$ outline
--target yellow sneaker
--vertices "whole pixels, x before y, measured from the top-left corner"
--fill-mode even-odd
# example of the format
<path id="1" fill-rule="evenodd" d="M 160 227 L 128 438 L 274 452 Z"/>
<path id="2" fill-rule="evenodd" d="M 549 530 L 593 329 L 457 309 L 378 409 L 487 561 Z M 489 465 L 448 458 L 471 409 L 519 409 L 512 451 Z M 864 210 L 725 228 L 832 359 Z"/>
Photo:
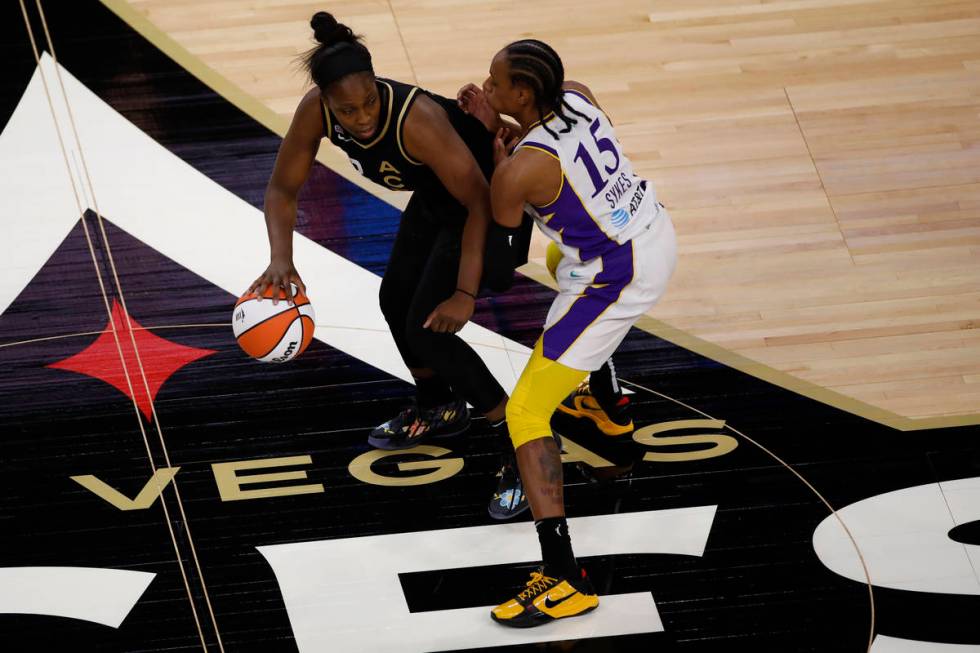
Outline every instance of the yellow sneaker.
<path id="1" fill-rule="evenodd" d="M 599 601 L 583 569 L 580 579 L 574 580 L 545 575 L 543 567 L 531 573 L 531 578 L 526 584 L 526 588 L 514 598 L 492 609 L 491 616 L 494 621 L 510 627 L 524 628 L 537 626 L 558 619 L 577 616 L 587 613 L 598 607 Z"/>
<path id="2" fill-rule="evenodd" d="M 632 433 L 634 429 L 633 423 L 628 413 L 629 400 L 624 396 L 620 401 L 621 406 L 617 406 L 618 414 L 612 417 L 605 412 L 591 393 L 588 383 L 584 382 L 558 405 L 558 410 L 567 415 L 577 418 L 586 418 L 592 420 L 603 434 L 610 436 L 620 436 Z"/>

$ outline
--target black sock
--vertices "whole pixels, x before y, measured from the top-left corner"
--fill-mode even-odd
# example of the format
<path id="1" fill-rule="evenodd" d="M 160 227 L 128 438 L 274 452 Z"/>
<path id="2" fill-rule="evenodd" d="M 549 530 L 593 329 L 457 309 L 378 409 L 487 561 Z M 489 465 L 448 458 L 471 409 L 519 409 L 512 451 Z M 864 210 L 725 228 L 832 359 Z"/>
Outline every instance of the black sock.
<path id="1" fill-rule="evenodd" d="M 418 406 L 420 410 L 428 409 L 452 402 L 455 398 L 452 389 L 444 379 L 436 375 L 427 378 L 415 379 Z"/>
<path id="2" fill-rule="evenodd" d="M 572 550 L 566 519 L 562 516 L 543 519 L 535 522 L 542 553 L 542 557 L 546 574 L 553 576 L 558 576 L 575 581 L 579 578 L 580 572 Z"/>
<path id="3" fill-rule="evenodd" d="M 591 393 L 605 413 L 616 423 L 624 424 L 628 422 L 629 418 L 626 408 L 628 404 L 618 384 L 615 373 L 615 369 L 612 359 L 608 359 L 600 369 L 590 374 L 589 385 Z"/>

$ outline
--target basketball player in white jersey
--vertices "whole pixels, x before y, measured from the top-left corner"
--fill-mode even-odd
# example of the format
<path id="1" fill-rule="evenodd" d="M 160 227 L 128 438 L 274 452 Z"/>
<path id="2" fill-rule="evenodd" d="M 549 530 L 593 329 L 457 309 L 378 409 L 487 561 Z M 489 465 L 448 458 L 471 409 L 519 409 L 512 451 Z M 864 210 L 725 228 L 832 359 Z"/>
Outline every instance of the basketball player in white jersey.
<path id="1" fill-rule="evenodd" d="M 543 564 L 517 596 L 492 610 L 492 619 L 509 626 L 526 627 L 586 613 L 598 606 L 598 598 L 574 557 L 564 515 L 561 456 L 549 426 L 552 413 L 591 371 L 598 370 L 623 340 L 633 323 L 662 297 L 677 261 L 674 228 L 651 183 L 637 176 L 615 137 L 612 125 L 587 86 L 565 80 L 561 59 L 551 47 L 535 39 L 514 42 L 495 55 L 480 98 L 461 93 L 461 105 L 486 103 L 497 114 L 513 117 L 520 127 L 500 130 L 496 143 L 497 166 L 490 185 L 494 221 L 505 227 L 517 227 L 526 208 L 542 230 L 564 254 L 556 270 L 559 292 L 550 309 L 540 338 L 506 408 L 507 423 L 540 541 Z M 504 144 L 516 130 L 516 138 Z"/>

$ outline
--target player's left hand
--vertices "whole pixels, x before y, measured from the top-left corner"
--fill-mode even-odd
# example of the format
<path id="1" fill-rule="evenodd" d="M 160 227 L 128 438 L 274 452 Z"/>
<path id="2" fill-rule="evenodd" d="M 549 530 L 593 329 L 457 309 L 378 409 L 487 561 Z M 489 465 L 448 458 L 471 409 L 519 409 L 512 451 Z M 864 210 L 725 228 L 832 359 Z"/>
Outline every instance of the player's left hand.
<path id="1" fill-rule="evenodd" d="M 473 315 L 475 304 L 475 300 L 467 294 L 457 291 L 448 299 L 439 304 L 429 315 L 422 327 L 437 333 L 457 333 Z"/>

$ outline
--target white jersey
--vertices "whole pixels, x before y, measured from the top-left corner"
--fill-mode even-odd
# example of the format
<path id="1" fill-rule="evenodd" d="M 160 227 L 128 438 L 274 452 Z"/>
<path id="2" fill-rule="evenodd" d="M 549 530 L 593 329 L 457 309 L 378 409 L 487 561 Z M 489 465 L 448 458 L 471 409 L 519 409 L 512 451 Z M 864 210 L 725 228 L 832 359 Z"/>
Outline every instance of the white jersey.
<path id="1" fill-rule="evenodd" d="M 573 90 L 564 90 L 564 101 L 583 117 L 564 108 L 563 114 L 575 121 L 568 132 L 561 118 L 552 114 L 528 131 L 527 135 L 518 143 L 517 148 L 531 148 L 545 152 L 558 160 L 562 171 L 562 185 L 555 199 L 543 206 L 527 205 L 543 232 L 560 246 L 564 255 L 584 262 L 592 259 L 642 233 L 656 217 L 660 207 L 652 184 L 636 175 L 631 163 L 622 150 L 606 115 L 583 95 Z"/>

